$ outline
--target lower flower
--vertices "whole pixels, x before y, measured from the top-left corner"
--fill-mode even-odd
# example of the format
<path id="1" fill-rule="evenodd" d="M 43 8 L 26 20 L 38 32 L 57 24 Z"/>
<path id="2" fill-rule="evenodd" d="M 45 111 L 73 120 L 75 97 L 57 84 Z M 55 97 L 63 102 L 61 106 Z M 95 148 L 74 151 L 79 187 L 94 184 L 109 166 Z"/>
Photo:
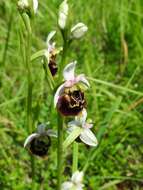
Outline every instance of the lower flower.
<path id="1" fill-rule="evenodd" d="M 57 136 L 53 131 L 49 130 L 46 131 L 45 127 L 46 126 L 42 124 L 37 127 L 37 132 L 35 133 L 33 133 L 27 137 L 25 141 L 24 146 L 31 154 L 44 158 L 47 157 L 48 151 L 51 144 L 51 138 L 50 138 L 51 136 L 55 137 Z"/>

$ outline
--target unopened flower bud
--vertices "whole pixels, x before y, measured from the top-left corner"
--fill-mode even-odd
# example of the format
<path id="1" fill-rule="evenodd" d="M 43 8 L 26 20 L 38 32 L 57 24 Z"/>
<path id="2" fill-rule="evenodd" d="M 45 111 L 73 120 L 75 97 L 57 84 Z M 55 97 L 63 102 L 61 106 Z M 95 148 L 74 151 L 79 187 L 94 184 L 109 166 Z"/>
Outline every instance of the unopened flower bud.
<path id="1" fill-rule="evenodd" d="M 19 0 L 17 6 L 18 4 L 18 9 L 21 11 L 26 11 L 28 9 L 29 5 L 28 0 Z"/>
<path id="2" fill-rule="evenodd" d="M 59 9 L 59 13 L 58 24 L 61 29 L 64 29 L 65 28 L 67 19 L 69 7 L 68 6 L 67 0 L 64 0 L 61 4 Z"/>
<path id="3" fill-rule="evenodd" d="M 80 39 L 78 38 L 80 38 L 87 32 L 88 28 L 85 24 L 81 23 L 76 24 L 74 27 L 71 28 L 71 34 L 72 38 Z"/>
<path id="4" fill-rule="evenodd" d="M 26 12 L 27 14 L 31 16 L 33 11 L 35 15 L 36 14 L 38 7 L 38 0 L 19 0 L 17 6 L 18 4 L 18 9 L 22 12 Z"/>
<path id="5" fill-rule="evenodd" d="M 38 0 L 33 0 L 33 10 L 35 14 L 36 14 L 38 7 Z"/>

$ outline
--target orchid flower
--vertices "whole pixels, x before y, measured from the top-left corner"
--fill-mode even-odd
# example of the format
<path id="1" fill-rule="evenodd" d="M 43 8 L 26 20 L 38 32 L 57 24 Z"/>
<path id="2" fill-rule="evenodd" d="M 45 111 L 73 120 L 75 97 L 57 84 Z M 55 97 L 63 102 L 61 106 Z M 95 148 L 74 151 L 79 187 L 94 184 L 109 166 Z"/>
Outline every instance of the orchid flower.
<path id="1" fill-rule="evenodd" d="M 62 186 L 61 190 L 83 190 L 84 185 L 82 184 L 83 176 L 83 172 L 76 171 L 75 174 L 74 172 L 70 180 L 71 181 L 67 181 L 62 184 Z"/>
<path id="2" fill-rule="evenodd" d="M 90 146 L 97 146 L 98 143 L 96 138 L 94 134 L 91 130 L 91 129 L 93 126 L 93 124 L 89 123 L 86 122 L 87 114 L 86 109 L 83 109 L 81 116 L 78 116 L 74 118 L 76 119 L 68 123 L 69 128 L 68 129 L 68 133 L 72 132 L 74 130 L 78 127 L 82 128 L 82 130 L 79 136 L 80 140 L 86 144 Z"/>
<path id="3" fill-rule="evenodd" d="M 52 39 L 56 33 L 56 31 L 51 31 L 48 36 L 46 41 L 47 49 L 45 49 L 45 56 L 48 62 L 48 65 L 52 75 L 53 77 L 57 72 L 58 68 L 56 62 L 56 55 L 62 50 L 61 46 L 60 48 L 56 48 L 55 46 L 56 44 L 55 42 L 51 42 Z"/>
<path id="4" fill-rule="evenodd" d="M 31 153 L 37 156 L 44 157 L 47 155 L 48 150 L 51 143 L 50 137 L 57 137 L 56 133 L 54 133 L 51 129 L 47 130 L 46 131 L 46 126 L 42 124 L 37 126 L 37 132 L 33 133 L 27 137 L 24 143 L 24 148 L 25 148 Z"/>
<path id="5" fill-rule="evenodd" d="M 70 63 L 64 68 L 63 72 L 63 76 L 65 81 L 64 83 L 60 85 L 55 94 L 54 99 L 54 106 L 56 107 L 59 97 L 61 96 L 64 91 L 65 88 L 70 88 L 79 83 L 80 83 L 86 87 L 86 88 L 90 86 L 89 83 L 85 77 L 84 74 L 81 74 L 77 76 L 75 76 L 75 69 L 77 62 L 75 61 Z"/>

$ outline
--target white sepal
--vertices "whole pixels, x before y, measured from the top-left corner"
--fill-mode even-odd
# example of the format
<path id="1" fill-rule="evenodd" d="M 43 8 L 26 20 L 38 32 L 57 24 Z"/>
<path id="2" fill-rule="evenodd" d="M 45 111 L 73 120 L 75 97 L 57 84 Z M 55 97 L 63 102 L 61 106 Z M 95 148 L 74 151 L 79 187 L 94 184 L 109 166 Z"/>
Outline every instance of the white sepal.
<path id="1" fill-rule="evenodd" d="M 73 172 L 75 173 L 72 175 L 71 181 L 76 184 L 81 184 L 83 179 L 83 174 L 84 176 L 83 172 L 75 171 L 77 172 Z"/>
<path id="2" fill-rule="evenodd" d="M 49 46 L 49 43 L 52 38 L 53 38 L 56 33 L 56 31 L 51 31 L 48 35 L 46 41 L 47 46 Z"/>
<path id="3" fill-rule="evenodd" d="M 93 132 L 89 129 L 85 129 L 81 132 L 80 137 L 81 141 L 82 141 L 86 144 L 90 146 L 97 146 L 98 143 L 96 138 Z"/>
<path id="4" fill-rule="evenodd" d="M 37 13 L 38 7 L 38 0 L 33 0 L 33 8 L 35 15 Z"/>
<path id="5" fill-rule="evenodd" d="M 63 84 L 59 86 L 54 96 L 54 107 L 56 107 L 59 97 L 63 92 L 64 90 L 65 84 L 63 82 Z"/>
<path id="6" fill-rule="evenodd" d="M 72 186 L 73 188 L 73 183 L 69 181 L 65 182 L 62 184 L 61 190 L 71 190 Z"/>
<path id="7" fill-rule="evenodd" d="M 48 136 L 57 138 L 58 134 L 57 136 L 57 132 L 53 131 L 52 129 L 48 129 L 46 132 L 46 133 Z"/>
<path id="8" fill-rule="evenodd" d="M 75 66 L 76 68 L 77 61 L 73 61 L 75 62 L 72 62 L 67 65 L 66 66 L 63 71 L 63 75 L 66 82 L 67 81 L 74 80 L 75 78 L 75 74 L 74 76 L 75 70 Z"/>
<path id="9" fill-rule="evenodd" d="M 39 136 L 39 134 L 38 133 L 34 133 L 30 135 L 29 135 L 26 139 L 24 143 L 24 148 L 26 148 L 33 139 Z"/>
<path id="10" fill-rule="evenodd" d="M 64 29 L 66 25 L 66 22 L 68 14 L 69 7 L 68 6 L 67 0 L 64 0 L 61 4 L 59 9 L 59 13 L 58 24 L 61 29 Z"/>
<path id="11" fill-rule="evenodd" d="M 77 24 L 73 27 L 71 29 L 71 34 L 72 38 L 80 39 L 78 38 L 80 38 L 87 32 L 88 28 L 84 23 L 79 23 Z"/>

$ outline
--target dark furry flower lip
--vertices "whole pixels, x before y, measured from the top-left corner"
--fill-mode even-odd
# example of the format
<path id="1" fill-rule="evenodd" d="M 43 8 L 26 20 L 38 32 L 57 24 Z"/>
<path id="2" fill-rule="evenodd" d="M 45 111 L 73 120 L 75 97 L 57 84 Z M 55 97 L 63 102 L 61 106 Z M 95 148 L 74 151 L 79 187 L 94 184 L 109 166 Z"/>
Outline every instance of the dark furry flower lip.
<path id="1" fill-rule="evenodd" d="M 75 116 L 79 114 L 83 109 L 84 107 L 85 109 L 86 103 L 86 102 L 84 98 L 84 93 L 80 90 L 76 90 L 70 91 L 70 88 L 69 91 L 64 93 L 60 96 L 57 104 L 57 108 L 60 113 L 65 116 Z"/>
<path id="2" fill-rule="evenodd" d="M 30 144 L 29 149 L 31 153 L 37 156 L 43 157 L 47 156 L 48 151 L 51 144 L 51 140 L 49 136 L 47 135 L 42 135 L 38 137 L 33 139 Z"/>
<path id="3" fill-rule="evenodd" d="M 58 68 L 56 62 L 56 55 L 52 55 L 51 57 L 48 65 L 51 73 L 53 77 L 54 76 L 55 76 L 58 70 Z"/>

